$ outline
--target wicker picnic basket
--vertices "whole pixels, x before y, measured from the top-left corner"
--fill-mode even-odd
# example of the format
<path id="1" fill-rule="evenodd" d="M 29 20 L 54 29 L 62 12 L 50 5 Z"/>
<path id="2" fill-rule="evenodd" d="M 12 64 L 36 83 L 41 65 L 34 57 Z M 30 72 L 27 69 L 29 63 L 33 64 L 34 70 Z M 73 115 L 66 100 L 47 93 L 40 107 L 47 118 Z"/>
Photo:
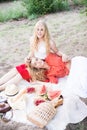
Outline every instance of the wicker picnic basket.
<path id="1" fill-rule="evenodd" d="M 29 114 L 28 116 L 27 114 L 27 119 L 31 122 L 35 124 L 37 126 L 41 128 L 42 128 L 47 125 L 50 120 L 54 117 L 57 111 L 56 108 L 57 107 L 63 104 L 63 98 L 59 98 L 61 99 L 57 99 L 53 101 L 49 101 L 42 103 L 34 108 Z"/>

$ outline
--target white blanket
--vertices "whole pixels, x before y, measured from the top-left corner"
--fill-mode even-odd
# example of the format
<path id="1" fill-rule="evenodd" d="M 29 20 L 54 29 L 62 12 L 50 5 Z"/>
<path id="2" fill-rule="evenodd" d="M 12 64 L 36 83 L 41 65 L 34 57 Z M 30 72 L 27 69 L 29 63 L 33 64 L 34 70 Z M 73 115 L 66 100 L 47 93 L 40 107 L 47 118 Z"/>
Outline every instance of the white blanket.
<path id="1" fill-rule="evenodd" d="M 84 97 L 82 98 L 87 98 L 87 82 L 86 84 L 87 76 L 87 59 L 85 59 L 82 57 L 77 57 L 73 59 L 72 58 L 72 62 L 70 74 L 68 77 L 60 78 L 58 84 L 45 83 L 47 87 L 48 86 L 53 88 L 51 89 L 57 90 L 61 90 L 62 92 L 63 98 L 64 96 L 64 101 L 63 105 L 57 108 L 57 113 L 54 118 L 50 121 L 46 127 L 49 129 L 47 130 L 64 130 L 68 124 L 69 123 L 77 123 L 81 121 L 85 118 L 87 117 L 87 105 L 83 102 L 80 100 L 79 96 Z M 34 107 L 33 103 L 33 99 L 35 95 L 36 94 L 26 94 L 26 98 L 23 97 L 22 102 L 18 102 L 18 105 L 16 103 L 16 108 L 18 107 L 18 109 L 22 108 L 24 109 L 18 110 L 14 110 L 14 115 L 12 120 L 19 122 L 27 123 L 33 126 L 35 125 L 33 124 L 27 120 L 26 115 L 27 110 L 28 110 L 28 114 Z M 27 82 L 25 81 L 23 81 L 19 84 L 20 88 L 20 89 L 24 87 L 28 87 L 30 84 Z M 24 103 L 24 99 L 26 99 L 25 101 Z M 79 67 L 78 65 L 79 63 Z M 15 106 L 14 107 L 15 109 Z"/>
<path id="2" fill-rule="evenodd" d="M 63 105 L 57 108 L 57 113 L 55 117 L 50 121 L 46 127 L 49 129 L 47 130 L 64 130 L 68 124 L 69 123 L 77 123 L 81 121 L 86 117 L 87 117 L 87 106 L 80 100 L 78 96 L 74 95 L 71 95 L 71 96 L 67 94 L 67 95 L 65 94 L 64 96 L 64 91 L 63 91 L 64 101 Z M 35 95 L 33 94 L 26 94 L 26 96 L 28 100 L 27 99 L 24 105 L 23 103 L 25 102 L 23 102 L 24 100 L 20 99 L 23 101 L 21 102 L 19 100 L 18 105 L 16 103 L 16 108 L 18 107 L 20 109 L 20 108 L 24 108 L 23 110 L 18 110 L 14 110 L 14 114 L 13 119 L 15 121 L 29 124 L 33 126 L 35 125 L 33 124 L 27 120 L 26 115 L 26 111 L 27 113 L 27 114 L 34 108 L 33 101 L 33 99 Z M 48 86 L 52 85 L 51 86 L 54 90 L 65 90 L 66 88 L 66 84 L 67 76 L 66 78 L 60 79 L 59 83 L 58 85 L 47 83 L 47 87 Z M 23 81 L 26 87 L 29 84 Z M 68 90 L 67 92 L 69 92 Z M 24 99 L 24 97 L 22 98 Z M 22 105 L 20 104 L 22 103 Z M 25 105 L 25 107 L 23 106 Z M 28 109 L 28 113 L 27 111 Z"/>

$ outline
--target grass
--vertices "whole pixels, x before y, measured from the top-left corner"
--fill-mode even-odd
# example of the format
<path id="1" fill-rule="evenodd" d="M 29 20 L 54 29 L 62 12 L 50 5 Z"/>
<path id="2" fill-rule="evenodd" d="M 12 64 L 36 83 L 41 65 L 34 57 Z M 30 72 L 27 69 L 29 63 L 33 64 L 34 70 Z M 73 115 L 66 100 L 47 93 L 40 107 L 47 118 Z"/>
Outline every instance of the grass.
<path id="1" fill-rule="evenodd" d="M 20 1 L 16 1 L 8 2 L 5 8 L 2 6 L 4 3 L 0 3 L 1 4 L 0 9 L 1 7 L 0 12 L 0 22 L 3 22 L 11 20 L 19 20 L 21 18 L 26 18 L 31 19 L 29 20 L 35 19 L 41 16 L 39 15 L 33 14 L 29 15 L 28 12 L 28 11 L 24 5 L 23 1 L 21 0 Z M 63 9 L 61 10 L 70 10 L 71 8 L 68 2 L 70 2 L 66 0 L 65 2 L 64 0 L 64 6 L 63 7 L 59 7 L 62 9 L 59 10 Z M 81 2 L 81 1 L 85 1 L 87 0 L 72 0 L 72 2 L 73 2 L 75 6 L 82 5 Z M 57 4 L 55 5 L 55 8 L 59 8 L 58 7 L 56 7 L 57 6 L 59 6 Z M 84 4 L 86 5 L 87 3 L 87 2 Z M 86 12 L 87 14 L 87 11 L 85 11 Z"/>
<path id="2" fill-rule="evenodd" d="M 27 16 L 27 11 L 25 7 L 24 9 L 24 7 L 21 2 L 22 1 L 14 1 L 12 5 L 7 8 L 8 9 L 4 8 L 2 9 L 1 7 L 0 12 L 0 22 L 9 21 L 7 20 L 15 19 L 13 20 L 17 19 L 16 20 L 23 17 L 24 18 L 28 17 Z"/>

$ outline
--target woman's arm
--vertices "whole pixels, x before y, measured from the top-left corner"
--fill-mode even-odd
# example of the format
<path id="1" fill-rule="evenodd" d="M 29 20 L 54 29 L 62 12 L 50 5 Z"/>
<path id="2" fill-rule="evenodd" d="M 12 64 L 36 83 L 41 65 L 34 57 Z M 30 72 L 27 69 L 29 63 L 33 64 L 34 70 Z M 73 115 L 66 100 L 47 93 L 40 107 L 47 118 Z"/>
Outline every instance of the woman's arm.
<path id="1" fill-rule="evenodd" d="M 26 61 L 26 59 L 29 59 L 35 56 L 34 55 L 32 51 L 32 49 L 31 49 L 33 45 L 33 37 L 30 38 L 30 40 L 29 40 L 29 53 L 28 56 L 25 58 L 25 61 Z M 27 63 L 25 62 L 25 63 Z"/>
<path id="2" fill-rule="evenodd" d="M 34 41 L 32 40 L 34 39 L 33 36 L 32 36 L 29 41 L 29 51 L 28 58 L 30 58 L 34 57 L 33 46 Z"/>
<path id="3" fill-rule="evenodd" d="M 58 55 L 62 57 L 62 61 L 65 62 L 67 62 L 69 59 L 69 57 L 65 54 L 63 52 L 59 51 L 54 41 L 52 39 L 51 41 L 51 50 Z"/>
<path id="4" fill-rule="evenodd" d="M 31 58 L 35 56 L 34 55 L 31 48 L 32 48 L 32 38 L 33 40 L 32 36 L 29 41 L 29 53 L 27 57 L 26 56 L 24 60 L 26 65 L 28 66 Z"/>
<path id="5" fill-rule="evenodd" d="M 52 39 L 50 42 L 50 46 L 52 47 L 50 47 L 53 52 L 57 54 L 58 53 L 58 49 L 54 41 Z"/>
<path id="6" fill-rule="evenodd" d="M 58 49 L 55 42 L 52 40 L 51 41 L 51 50 L 55 53 L 60 56 L 63 56 L 63 53 L 60 51 Z"/>

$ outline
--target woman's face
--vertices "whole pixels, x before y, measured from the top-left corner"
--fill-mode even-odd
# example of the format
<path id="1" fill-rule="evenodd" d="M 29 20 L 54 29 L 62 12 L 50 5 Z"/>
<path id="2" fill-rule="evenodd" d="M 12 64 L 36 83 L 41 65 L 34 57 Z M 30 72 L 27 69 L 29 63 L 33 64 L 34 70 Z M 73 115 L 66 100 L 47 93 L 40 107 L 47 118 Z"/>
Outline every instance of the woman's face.
<path id="1" fill-rule="evenodd" d="M 41 23 L 39 23 L 36 28 L 36 34 L 39 39 L 42 39 L 44 36 L 45 32 L 45 28 L 43 24 Z"/>
<path id="2" fill-rule="evenodd" d="M 31 66 L 37 68 L 43 68 L 44 62 L 44 61 L 37 58 L 32 58 L 31 62 Z"/>

